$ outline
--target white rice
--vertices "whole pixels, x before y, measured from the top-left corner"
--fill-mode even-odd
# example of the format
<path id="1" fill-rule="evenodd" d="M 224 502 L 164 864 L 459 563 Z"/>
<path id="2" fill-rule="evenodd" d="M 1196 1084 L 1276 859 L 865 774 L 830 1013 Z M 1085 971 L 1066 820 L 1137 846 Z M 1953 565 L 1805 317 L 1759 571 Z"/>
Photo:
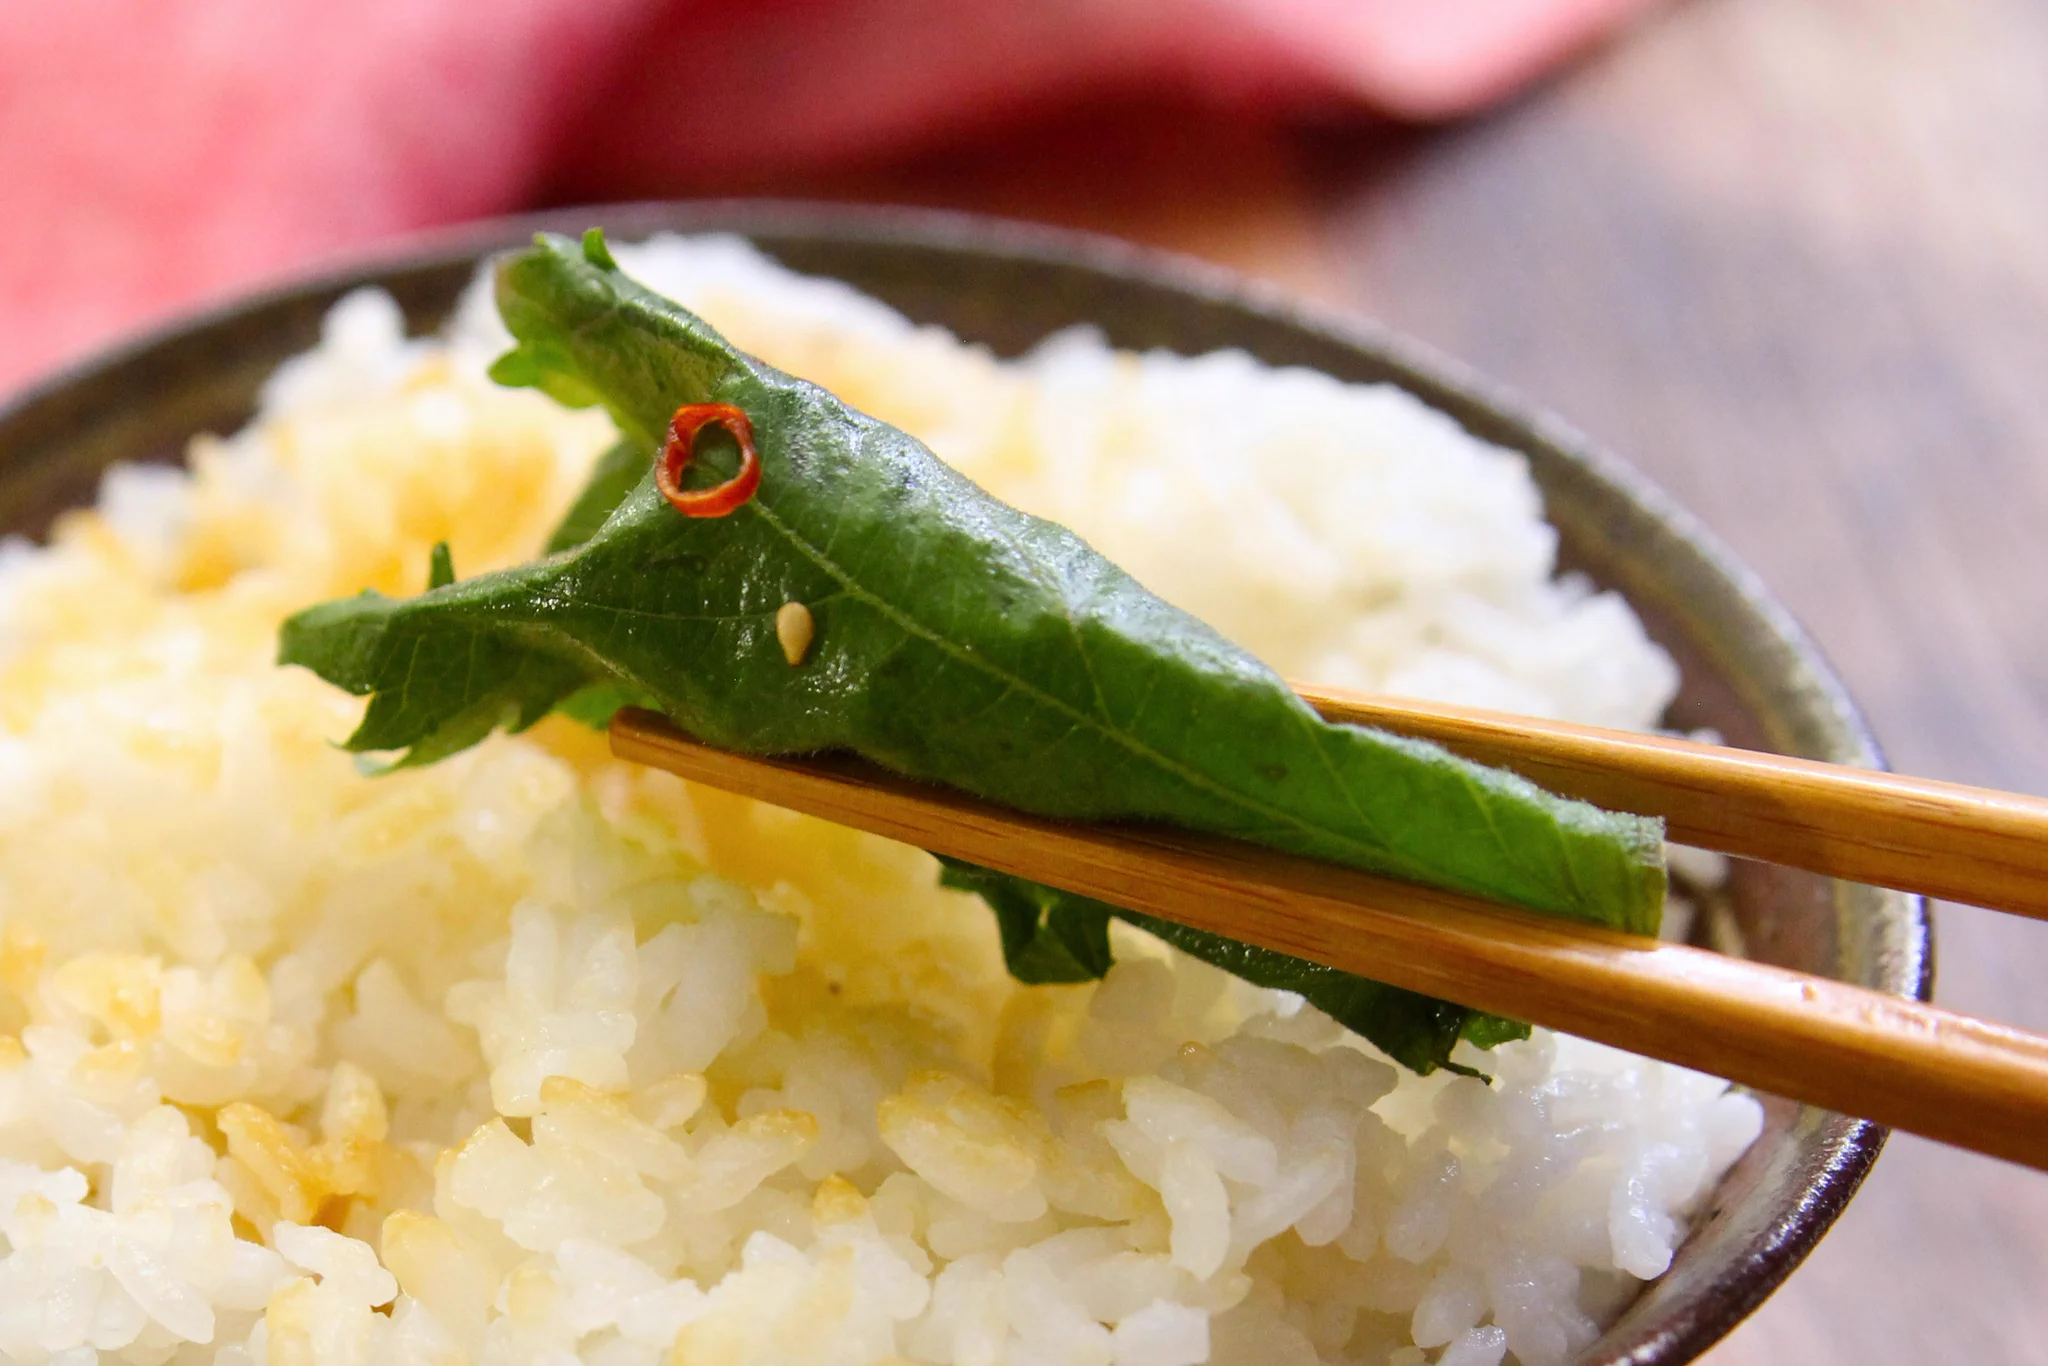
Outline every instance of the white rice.
<path id="1" fill-rule="evenodd" d="M 439 538 L 465 576 L 530 556 L 606 440 L 605 423 L 482 378 L 502 334 L 478 294 L 446 343 L 405 341 L 390 300 L 363 292 L 337 306 L 318 349 L 280 369 L 247 431 L 194 444 L 190 472 L 110 471 L 97 510 L 67 517 L 48 548 L 0 546 L 0 1352 L 18 1363 L 483 1363 L 1129 1366 L 1560 1363 L 1671 1256 L 1692 1205 L 1760 1129 L 1760 1108 L 1719 1081 L 1548 1033 L 1483 1057 L 1498 1083 L 1404 1074 L 1292 996 L 1255 990 L 1119 927 L 1119 965 L 1102 985 L 1024 989 L 1008 981 L 987 911 L 937 887 L 926 855 L 611 762 L 596 737 L 558 720 L 419 771 L 370 780 L 335 748 L 361 704 L 272 660 L 276 623 L 293 608 L 363 588 L 416 592 Z M 1554 540 L 1524 465 L 1397 392 L 1263 367 L 1241 355 L 1129 357 L 1074 331 L 1009 364 L 835 285 L 790 275 L 729 238 L 620 249 L 627 267 L 711 317 L 741 344 L 914 431 L 996 494 L 1071 525 L 1138 576 L 1292 674 L 1622 726 L 1654 725 L 1676 676 L 1622 602 L 1552 576 Z"/>

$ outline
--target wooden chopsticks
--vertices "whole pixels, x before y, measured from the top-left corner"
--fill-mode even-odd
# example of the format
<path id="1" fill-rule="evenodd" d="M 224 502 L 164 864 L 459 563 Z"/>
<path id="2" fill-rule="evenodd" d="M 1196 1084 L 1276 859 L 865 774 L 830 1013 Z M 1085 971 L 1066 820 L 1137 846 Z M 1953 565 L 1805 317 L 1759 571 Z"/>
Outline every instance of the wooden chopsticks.
<path id="1" fill-rule="evenodd" d="M 1151 827 L 1077 824 L 1036 818 L 847 759 L 757 759 L 699 745 L 655 714 L 628 709 L 611 723 L 613 753 L 694 781 L 1417 991 L 1551 1027 L 2038 1168 L 2048 1169 L 2048 1040 L 1921 1003 L 1697 949 L 1520 912 L 1477 899 L 1387 880 L 1237 842 Z M 1680 778 L 1660 781 L 1658 763 L 1646 761 L 1619 779 L 1600 761 L 1608 736 L 1664 750 L 1653 738 L 1543 724 L 1543 744 L 1560 772 L 1622 784 L 1665 797 L 1707 787 L 1715 747 L 1681 744 Z M 1364 716 L 1368 700 L 1305 689 L 1311 701 L 1346 719 Z M 1789 835 L 1795 854 L 1848 842 L 1846 831 L 1808 845 Z M 1445 725 L 1471 723 L 1475 714 L 1433 708 Z M 1473 746 L 1514 742 L 1483 727 Z M 1487 753 L 1514 768 L 1524 763 L 1498 749 Z"/>
<path id="2" fill-rule="evenodd" d="M 1547 789 L 1613 809 L 1663 817 L 1674 841 L 1860 882 L 2048 919 L 2048 799 L 1671 738 L 1358 693 L 1310 684 L 1292 685 L 1323 717 L 1429 739 L 1478 762 L 1512 769 Z"/>

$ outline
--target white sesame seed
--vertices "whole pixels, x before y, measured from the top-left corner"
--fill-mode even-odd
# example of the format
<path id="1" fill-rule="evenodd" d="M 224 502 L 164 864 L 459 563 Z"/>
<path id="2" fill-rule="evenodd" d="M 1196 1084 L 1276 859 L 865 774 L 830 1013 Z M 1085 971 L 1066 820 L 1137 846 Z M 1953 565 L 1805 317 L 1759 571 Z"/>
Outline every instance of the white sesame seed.
<path id="1" fill-rule="evenodd" d="M 791 601 L 782 605 L 775 617 L 776 634 L 784 654 L 790 665 L 794 667 L 802 662 L 814 636 L 814 619 L 809 609 L 799 602 Z"/>

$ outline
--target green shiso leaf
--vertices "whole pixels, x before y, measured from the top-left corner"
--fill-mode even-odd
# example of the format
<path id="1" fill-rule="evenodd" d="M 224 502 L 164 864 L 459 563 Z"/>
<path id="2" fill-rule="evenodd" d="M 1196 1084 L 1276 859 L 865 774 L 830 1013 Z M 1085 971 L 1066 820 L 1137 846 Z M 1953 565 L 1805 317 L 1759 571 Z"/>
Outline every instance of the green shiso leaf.
<path id="1" fill-rule="evenodd" d="M 941 884 L 981 896 L 997 915 L 1006 964 L 1013 976 L 1028 984 L 1081 982 L 1102 977 L 1112 963 L 1107 924 L 1112 917 L 1148 931 L 1194 957 L 1262 987 L 1293 991 L 1348 1029 L 1372 1040 L 1389 1057 L 1423 1074 L 1439 1067 L 1470 1072 L 1447 1058 L 1461 1037 L 1483 1048 L 1527 1037 L 1529 1026 L 1399 989 L 1325 966 L 941 856 Z"/>
<path id="2" fill-rule="evenodd" d="M 1124 913 L 1109 905 L 991 870 L 965 861 L 939 856 L 941 885 L 979 895 L 997 916 L 1006 965 L 1013 976 L 1027 984 L 1075 983 L 1100 979 L 1113 962 L 1108 934 L 1108 919 Z"/>
<path id="3" fill-rule="evenodd" d="M 492 369 L 497 378 L 607 409 L 622 435 L 541 561 L 395 600 L 371 593 L 310 608 L 285 623 L 279 656 L 372 701 L 350 749 L 406 751 L 400 763 L 428 762 L 564 704 L 594 722 L 628 699 L 660 710 L 705 743 L 761 755 L 840 750 L 1042 816 L 1160 821 L 1624 930 L 1654 932 L 1663 894 L 1660 824 L 1566 800 L 1418 741 L 1322 721 L 1271 671 L 1198 620 L 1158 599 L 1064 528 L 1006 507 L 940 461 L 912 437 L 736 350 L 700 319 L 620 274 L 604 250 L 549 235 L 497 267 L 498 306 L 518 345 Z M 1520 1027 L 1466 1009 L 960 864 L 946 872 L 996 909 L 1011 967 L 1028 981 L 1085 981 L 1108 967 L 1107 916 L 1128 919 L 1252 982 L 1297 991 L 1417 1071 L 1445 1065 L 1457 1041 L 1498 1042 Z M 751 417 L 763 475 L 758 495 L 725 518 L 680 517 L 653 486 L 651 455 L 676 408 L 698 402 L 734 403 Z M 809 607 L 817 632 L 801 667 L 790 667 L 775 640 L 775 612 L 790 600 Z M 690 471 L 706 484 L 731 476 L 737 458 L 729 443 L 706 441 Z"/>
<path id="4" fill-rule="evenodd" d="M 598 460 L 586 485 L 545 546 L 544 553 L 553 554 L 582 544 L 590 538 L 647 473 L 653 457 L 651 451 L 621 440 L 608 449 Z"/>

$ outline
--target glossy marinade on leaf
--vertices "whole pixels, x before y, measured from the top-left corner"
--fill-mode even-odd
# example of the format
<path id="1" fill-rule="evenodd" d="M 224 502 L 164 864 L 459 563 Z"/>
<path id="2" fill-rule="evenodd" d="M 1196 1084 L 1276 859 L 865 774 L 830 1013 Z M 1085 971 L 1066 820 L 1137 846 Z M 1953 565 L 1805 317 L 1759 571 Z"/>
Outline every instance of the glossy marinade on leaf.
<path id="1" fill-rule="evenodd" d="M 603 404 L 622 436 L 542 561 L 396 599 L 370 594 L 315 606 L 285 623 L 280 656 L 371 700 L 351 749 L 403 752 L 397 763 L 432 761 L 502 727 L 520 729 L 570 697 L 642 701 L 708 743 L 751 753 L 855 752 L 895 770 L 1048 817 L 1155 820 L 1635 932 L 1654 931 L 1663 894 L 1660 825 L 1549 795 L 1513 775 L 1464 762 L 1430 744 L 1323 721 L 1266 667 L 1192 616 L 1158 599 L 1064 528 L 1007 507 L 943 463 L 914 438 L 734 349 L 704 322 L 621 274 L 599 242 L 545 237 L 497 266 L 498 307 L 518 344 L 492 370 L 502 382 L 535 386 L 568 404 Z M 751 420 L 763 476 L 754 498 L 722 518 L 683 518 L 655 490 L 651 458 L 675 409 L 707 401 L 737 405 Z M 775 612 L 792 600 L 809 608 L 816 634 L 800 666 L 791 666 L 776 641 Z M 1061 918 L 1043 960 L 1070 974 L 1095 965 L 1095 939 Z M 708 430 L 688 473 L 703 485 L 731 475 L 737 452 Z M 1388 1049 L 1414 1066 L 1442 1063 L 1449 1042 Z M 1023 913 L 1015 900 L 1005 917 L 1006 947 Z M 1211 961 L 1244 951 L 1218 940 Z"/>

